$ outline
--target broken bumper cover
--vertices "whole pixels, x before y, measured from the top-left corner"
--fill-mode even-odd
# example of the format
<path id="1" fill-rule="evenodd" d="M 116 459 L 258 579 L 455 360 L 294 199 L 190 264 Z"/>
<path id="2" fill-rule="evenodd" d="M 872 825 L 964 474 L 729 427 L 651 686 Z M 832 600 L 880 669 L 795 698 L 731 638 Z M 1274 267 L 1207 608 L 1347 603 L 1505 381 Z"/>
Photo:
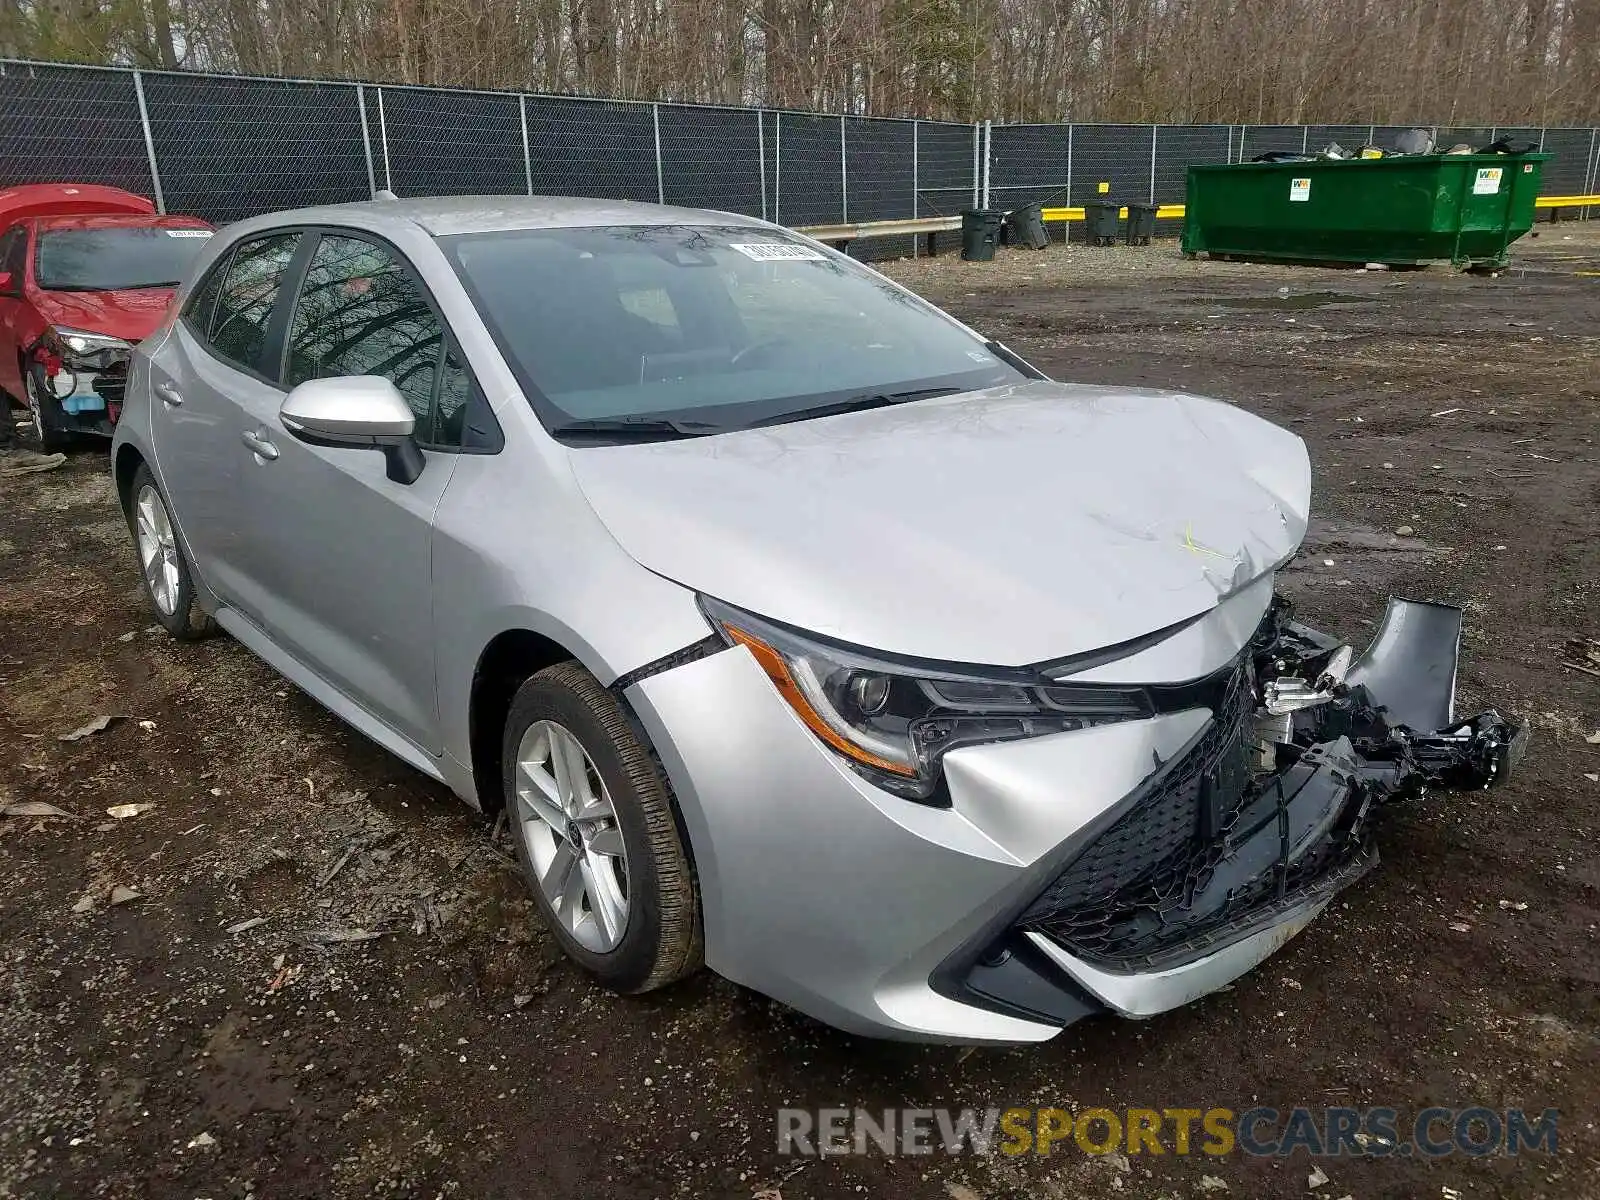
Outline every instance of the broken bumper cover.
<path id="1" fill-rule="evenodd" d="M 1020 942 L 1029 945 L 1106 1007 L 1128 1016 L 1147 1016 L 1195 999 L 1247 971 L 1307 925 L 1333 896 L 1378 864 L 1375 832 L 1386 805 L 1423 795 L 1430 787 L 1471 791 L 1503 783 L 1526 749 L 1527 735 L 1491 710 L 1457 722 L 1453 709 L 1462 614 L 1447 606 L 1392 599 L 1374 643 L 1357 659 L 1347 646 L 1287 620 L 1287 607 L 1275 602 L 1251 646 L 1214 679 L 1213 719 L 1196 738 L 1092 831 L 1061 872 L 980 955 L 966 983 L 995 1003 L 1010 1003 L 1000 974 Z"/>
<path id="2" fill-rule="evenodd" d="M 1310 922 L 1336 893 L 1377 864 L 1374 830 L 1385 806 L 1433 787 L 1478 788 L 1502 781 L 1525 745 L 1523 736 L 1494 712 L 1457 722 L 1452 712 L 1460 613 L 1438 606 L 1394 602 L 1372 647 L 1359 658 L 1293 622 L 1275 601 L 1249 645 L 1212 677 L 1173 689 L 1183 700 L 1147 719 L 955 751 L 944 759 L 951 808 L 930 808 L 884 793 L 847 768 L 797 721 L 744 649 L 730 650 L 646 679 L 627 690 L 677 789 L 702 891 L 707 962 L 714 970 L 834 1025 L 872 1035 L 936 1040 L 1035 1041 L 1095 1012 L 1146 1017 L 1194 1000 L 1246 972 Z"/>

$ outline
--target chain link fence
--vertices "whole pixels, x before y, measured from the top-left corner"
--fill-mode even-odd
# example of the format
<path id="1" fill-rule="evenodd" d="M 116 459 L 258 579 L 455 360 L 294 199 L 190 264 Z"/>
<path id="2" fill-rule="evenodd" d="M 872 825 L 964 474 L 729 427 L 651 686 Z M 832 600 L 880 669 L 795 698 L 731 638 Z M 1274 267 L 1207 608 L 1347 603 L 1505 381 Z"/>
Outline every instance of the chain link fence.
<path id="1" fill-rule="evenodd" d="M 1102 196 L 1124 203 L 1181 203 L 1190 164 L 1246 160 L 1269 151 L 1315 152 L 1329 143 L 1390 145 L 1406 127 L 1323 125 L 972 124 L 415 87 L 75 67 L 0 60 L 0 185 L 48 181 L 102 182 L 155 197 L 160 208 L 226 222 L 273 209 L 364 199 L 380 188 L 400 194 L 581 194 L 734 211 L 792 226 L 949 216 L 979 204 L 1006 210 L 1028 202 L 1074 206 Z M 1545 194 L 1593 194 L 1600 186 L 1600 142 L 1593 128 L 1434 128 L 1437 145 L 1484 145 L 1498 137 L 1533 143 L 1554 155 L 1544 171 Z M 914 252 L 914 240 L 897 239 L 870 248 L 875 254 Z"/>

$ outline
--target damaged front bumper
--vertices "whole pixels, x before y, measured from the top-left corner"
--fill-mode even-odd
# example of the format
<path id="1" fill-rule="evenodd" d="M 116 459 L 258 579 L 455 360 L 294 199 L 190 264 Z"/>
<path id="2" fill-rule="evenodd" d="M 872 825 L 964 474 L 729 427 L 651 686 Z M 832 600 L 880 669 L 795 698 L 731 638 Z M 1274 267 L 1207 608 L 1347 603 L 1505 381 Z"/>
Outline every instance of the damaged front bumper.
<path id="1" fill-rule="evenodd" d="M 1296 624 L 1267 591 L 1246 621 L 1219 609 L 1217 631 L 1255 628 L 1249 643 L 1205 679 L 1147 686 L 1151 716 L 952 750 L 942 759 L 948 806 L 915 803 L 874 785 L 804 725 L 745 646 L 708 654 L 627 685 L 624 693 L 661 757 L 679 803 L 701 893 L 706 963 L 720 974 L 831 1024 L 861 1034 L 923 1040 L 1015 1043 L 1042 1040 L 1094 1013 L 1150 1016 L 1216 990 L 1273 952 L 1378 860 L 1374 836 L 1384 810 L 1429 788 L 1476 788 L 1502 782 L 1523 749 L 1523 736 L 1494 712 L 1459 721 L 1452 713 L 1460 612 L 1396 601 L 1369 650 L 1359 656 Z"/>
<path id="2" fill-rule="evenodd" d="M 1503 783 L 1526 749 L 1527 735 L 1491 709 L 1461 721 L 1453 713 L 1462 613 L 1447 606 L 1392 599 L 1377 635 L 1364 654 L 1290 620 L 1286 603 L 1276 600 L 1248 649 L 1211 681 L 1213 720 L 1104 820 L 1003 933 L 978 954 L 962 980 L 963 988 L 1011 1011 L 1048 994 L 1031 978 L 1043 968 L 1063 972 L 1099 1003 L 1126 1016 L 1148 1016 L 1194 999 L 1241 975 L 1309 923 L 1334 895 L 1377 865 L 1376 830 L 1386 807 L 1434 789 L 1475 790 Z"/>

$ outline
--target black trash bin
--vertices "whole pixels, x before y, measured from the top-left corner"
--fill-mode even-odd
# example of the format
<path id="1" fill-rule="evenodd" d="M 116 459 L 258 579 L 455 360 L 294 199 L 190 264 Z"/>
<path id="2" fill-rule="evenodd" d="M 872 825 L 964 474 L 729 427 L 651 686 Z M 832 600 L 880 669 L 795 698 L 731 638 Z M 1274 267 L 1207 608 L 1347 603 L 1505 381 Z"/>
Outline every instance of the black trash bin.
<path id="1" fill-rule="evenodd" d="M 1106 200 L 1092 200 L 1085 203 L 1086 237 L 1091 244 L 1103 246 L 1113 245 L 1118 238 L 1120 209 L 1119 203 Z"/>
<path id="2" fill-rule="evenodd" d="M 1126 225 L 1125 240 L 1127 245 L 1149 245 L 1154 234 L 1157 210 L 1157 206 L 1138 204 L 1127 204 L 1128 215 Z"/>
<path id="3" fill-rule="evenodd" d="M 1006 216 L 1006 237 L 1008 244 L 1036 250 L 1047 248 L 1051 242 L 1042 217 L 1042 203 L 1030 203 L 1011 210 Z"/>
<path id="4" fill-rule="evenodd" d="M 962 212 L 962 259 L 968 261 L 991 261 L 994 257 L 1005 215 L 1001 211 L 969 209 Z"/>

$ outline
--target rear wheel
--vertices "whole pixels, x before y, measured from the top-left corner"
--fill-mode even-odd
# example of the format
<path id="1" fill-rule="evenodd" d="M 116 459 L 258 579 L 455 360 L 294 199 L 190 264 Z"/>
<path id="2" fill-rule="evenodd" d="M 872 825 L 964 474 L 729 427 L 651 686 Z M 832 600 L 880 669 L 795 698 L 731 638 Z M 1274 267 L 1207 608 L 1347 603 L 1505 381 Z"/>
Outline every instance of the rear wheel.
<path id="1" fill-rule="evenodd" d="M 72 441 L 71 435 L 64 427 L 65 423 L 59 400 L 51 394 L 39 368 L 32 365 L 25 373 L 26 396 L 35 439 L 46 453 L 64 450 Z"/>
<path id="2" fill-rule="evenodd" d="M 640 741 L 615 698 L 578 664 L 571 661 L 543 670 L 526 681 L 514 697 L 503 736 L 502 773 L 507 811 L 519 862 L 547 924 L 567 955 L 615 991 L 637 994 L 663 986 L 692 973 L 702 962 L 702 944 L 697 889 L 675 818 L 670 791 L 651 753 Z"/>
<path id="3" fill-rule="evenodd" d="M 165 499 L 149 467 L 141 463 L 134 476 L 130 492 L 129 522 L 135 539 L 144 590 L 158 622 L 173 636 L 181 640 L 195 640 L 209 635 L 216 628 L 212 618 L 198 606 L 191 571 Z"/>

